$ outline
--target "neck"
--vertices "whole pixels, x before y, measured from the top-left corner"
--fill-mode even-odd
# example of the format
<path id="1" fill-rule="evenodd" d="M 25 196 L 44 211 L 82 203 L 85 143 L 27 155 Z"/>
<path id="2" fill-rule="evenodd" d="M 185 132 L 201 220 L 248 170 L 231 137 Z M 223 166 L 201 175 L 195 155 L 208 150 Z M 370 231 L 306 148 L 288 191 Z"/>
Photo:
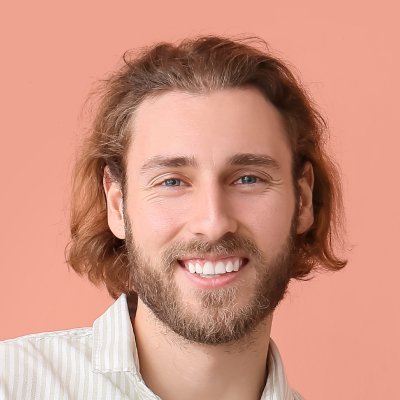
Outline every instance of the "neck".
<path id="1" fill-rule="evenodd" d="M 180 400 L 187 399 L 198 400 L 206 398 L 210 400 L 238 400 L 244 398 L 250 400 L 259 400 L 266 383 L 266 367 L 272 317 L 268 318 L 251 336 L 244 339 L 239 343 L 213 346 L 199 344 L 186 341 L 162 325 L 145 305 L 139 300 L 137 312 L 133 323 L 140 364 L 140 372 L 147 386 L 157 395 L 164 400 Z"/>

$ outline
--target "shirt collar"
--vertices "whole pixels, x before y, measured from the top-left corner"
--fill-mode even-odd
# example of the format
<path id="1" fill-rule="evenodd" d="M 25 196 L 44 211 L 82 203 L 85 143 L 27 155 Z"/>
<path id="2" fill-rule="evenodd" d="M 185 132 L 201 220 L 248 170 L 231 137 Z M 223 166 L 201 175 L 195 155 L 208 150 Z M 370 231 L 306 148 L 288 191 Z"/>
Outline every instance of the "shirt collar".
<path id="1" fill-rule="evenodd" d="M 279 352 L 277 347 L 272 339 L 270 339 L 268 357 L 268 376 L 266 385 L 262 395 L 261 400 L 280 400 L 293 399 L 293 390 L 289 386 L 284 369 L 282 360 Z"/>
<path id="2" fill-rule="evenodd" d="M 92 359 L 93 371 L 98 372 L 132 372 L 140 377 L 140 370 L 135 338 L 129 314 L 126 295 L 122 294 L 116 301 L 103 315 L 96 319 L 93 325 L 93 348 Z"/>

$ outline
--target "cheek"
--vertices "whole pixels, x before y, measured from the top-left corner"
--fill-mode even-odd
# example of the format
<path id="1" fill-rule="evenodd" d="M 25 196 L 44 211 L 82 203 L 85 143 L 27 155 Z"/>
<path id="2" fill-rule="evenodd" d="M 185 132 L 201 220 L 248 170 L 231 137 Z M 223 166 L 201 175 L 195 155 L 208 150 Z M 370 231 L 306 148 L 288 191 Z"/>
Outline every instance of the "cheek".
<path id="1" fill-rule="evenodd" d="M 133 238 L 139 243 L 146 248 L 150 249 L 159 250 L 162 246 L 170 244 L 176 238 L 185 222 L 187 204 L 183 201 L 167 199 L 161 200 L 154 199 L 147 201 L 133 201 L 129 203 L 129 214 L 131 221 Z"/>
<path id="2" fill-rule="evenodd" d="M 237 212 L 241 214 L 240 223 L 246 232 L 256 243 L 261 250 L 268 252 L 268 249 L 276 249 L 283 245 L 290 233 L 292 218 L 294 210 L 294 201 L 292 193 L 284 195 L 275 192 L 274 195 L 251 201 L 246 204 L 242 204 L 240 208 Z"/>

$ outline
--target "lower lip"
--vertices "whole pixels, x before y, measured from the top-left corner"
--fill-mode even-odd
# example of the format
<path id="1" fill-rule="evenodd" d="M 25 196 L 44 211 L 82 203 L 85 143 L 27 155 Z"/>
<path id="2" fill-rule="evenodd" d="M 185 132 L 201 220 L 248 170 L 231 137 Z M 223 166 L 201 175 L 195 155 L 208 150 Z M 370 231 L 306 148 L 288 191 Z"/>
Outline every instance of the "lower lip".
<path id="1" fill-rule="evenodd" d="M 224 287 L 230 284 L 239 278 L 247 264 L 247 263 L 240 267 L 240 269 L 236 272 L 232 272 L 223 274 L 218 277 L 214 278 L 203 278 L 198 274 L 193 274 L 188 271 L 185 267 L 179 264 L 179 270 L 182 270 L 187 278 L 197 287 L 205 289 L 216 289 Z"/>

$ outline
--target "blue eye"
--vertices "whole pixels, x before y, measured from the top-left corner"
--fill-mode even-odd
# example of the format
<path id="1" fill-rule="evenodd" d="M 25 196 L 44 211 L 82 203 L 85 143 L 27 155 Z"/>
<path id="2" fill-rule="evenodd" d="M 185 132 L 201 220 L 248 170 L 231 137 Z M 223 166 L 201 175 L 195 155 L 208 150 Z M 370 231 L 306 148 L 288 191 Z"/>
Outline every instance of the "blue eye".
<path id="1" fill-rule="evenodd" d="M 180 186 L 181 182 L 181 180 L 177 179 L 169 179 L 165 181 L 164 180 L 163 185 L 170 187 L 175 187 Z"/>
<path id="2" fill-rule="evenodd" d="M 257 183 L 257 180 L 258 178 L 254 176 L 244 176 L 240 178 L 239 181 L 241 181 L 242 184 L 253 184 Z"/>

